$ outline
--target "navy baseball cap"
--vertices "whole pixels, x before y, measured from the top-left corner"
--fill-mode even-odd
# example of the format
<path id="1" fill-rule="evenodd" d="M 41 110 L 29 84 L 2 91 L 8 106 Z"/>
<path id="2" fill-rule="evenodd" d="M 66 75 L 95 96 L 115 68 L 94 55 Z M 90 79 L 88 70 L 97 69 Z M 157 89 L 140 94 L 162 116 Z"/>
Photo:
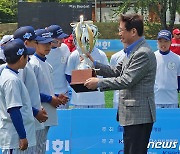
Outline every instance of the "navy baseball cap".
<path id="1" fill-rule="evenodd" d="M 24 43 L 21 39 L 17 38 L 17 39 L 12 40 L 7 43 L 4 47 L 4 54 L 7 60 L 8 59 L 16 59 L 22 56 L 23 55 L 31 55 L 35 53 L 35 48 L 27 48 L 24 44 Z"/>
<path id="2" fill-rule="evenodd" d="M 52 25 L 48 27 L 47 30 L 51 33 L 51 37 L 54 38 L 58 38 L 61 39 L 66 38 L 70 35 L 64 33 L 62 29 L 59 25 Z"/>
<path id="3" fill-rule="evenodd" d="M 44 44 L 52 42 L 53 40 L 51 36 L 51 33 L 49 32 L 45 29 L 37 29 L 35 32 L 35 34 L 41 38 L 43 40 L 37 40 L 38 43 Z"/>
<path id="4" fill-rule="evenodd" d="M 14 32 L 13 37 L 16 38 L 14 39 L 19 38 L 24 41 L 27 40 L 34 40 L 39 41 L 43 39 L 41 38 L 35 34 L 34 29 L 32 26 L 24 26 L 19 28 Z"/>
<path id="5" fill-rule="evenodd" d="M 166 30 L 161 30 L 158 34 L 157 40 L 158 39 L 159 39 L 163 38 L 170 41 L 172 39 L 172 35 L 170 31 Z"/>

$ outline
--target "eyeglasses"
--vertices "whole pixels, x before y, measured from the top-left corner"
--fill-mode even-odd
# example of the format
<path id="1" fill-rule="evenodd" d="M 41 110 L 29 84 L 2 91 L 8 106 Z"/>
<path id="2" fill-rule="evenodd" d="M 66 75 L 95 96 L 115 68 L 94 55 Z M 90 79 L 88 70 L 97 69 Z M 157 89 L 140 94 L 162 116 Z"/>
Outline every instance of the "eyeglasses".
<path id="1" fill-rule="evenodd" d="M 118 30 L 120 32 L 122 32 L 126 30 L 126 28 L 123 29 L 119 27 Z"/>

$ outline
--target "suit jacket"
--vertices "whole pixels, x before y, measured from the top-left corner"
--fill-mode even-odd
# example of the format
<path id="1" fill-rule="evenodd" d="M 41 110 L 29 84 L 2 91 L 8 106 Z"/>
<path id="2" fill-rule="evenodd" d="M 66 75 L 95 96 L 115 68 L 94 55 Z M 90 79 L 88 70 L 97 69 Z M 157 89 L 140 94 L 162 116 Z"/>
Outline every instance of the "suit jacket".
<path id="1" fill-rule="evenodd" d="M 95 68 L 100 68 L 97 74 L 108 78 L 99 79 L 98 86 L 101 91 L 110 90 L 121 90 L 120 97 L 119 108 L 118 106 L 119 114 L 119 121 L 122 126 L 141 124 L 147 123 L 151 123 L 155 122 L 156 118 L 156 113 L 154 97 L 154 87 L 156 71 L 156 67 L 157 65 L 155 56 L 144 39 L 138 43 L 134 48 L 128 57 L 126 56 L 121 63 L 120 63 L 114 68 L 110 66 L 104 65 L 97 62 Z"/>

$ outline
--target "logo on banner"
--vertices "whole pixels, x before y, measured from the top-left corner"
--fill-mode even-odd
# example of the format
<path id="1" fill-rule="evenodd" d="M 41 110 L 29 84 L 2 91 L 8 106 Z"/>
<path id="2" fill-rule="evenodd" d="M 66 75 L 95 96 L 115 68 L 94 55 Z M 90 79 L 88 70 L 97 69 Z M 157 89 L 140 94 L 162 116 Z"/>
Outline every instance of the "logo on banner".
<path id="1" fill-rule="evenodd" d="M 152 139 L 150 142 L 149 140 L 148 147 L 148 148 L 157 149 L 176 149 L 178 147 L 179 149 L 178 142 L 177 140 L 166 140 L 168 141 L 164 140 L 166 141 L 160 140 L 161 141 L 155 140 L 153 141 Z"/>
<path id="2" fill-rule="evenodd" d="M 52 141 L 52 145 L 49 140 L 47 140 L 46 145 L 46 151 L 47 151 L 51 150 L 49 149 L 52 148 L 54 152 L 51 153 L 54 154 L 63 154 L 63 151 L 70 151 L 69 142 L 69 140 L 65 140 L 65 141 L 58 139 L 54 140 L 56 141 Z"/>
<path id="3" fill-rule="evenodd" d="M 96 47 L 101 48 L 105 50 L 107 50 L 111 45 L 110 41 L 101 41 L 103 42 L 97 41 L 96 43 Z"/>

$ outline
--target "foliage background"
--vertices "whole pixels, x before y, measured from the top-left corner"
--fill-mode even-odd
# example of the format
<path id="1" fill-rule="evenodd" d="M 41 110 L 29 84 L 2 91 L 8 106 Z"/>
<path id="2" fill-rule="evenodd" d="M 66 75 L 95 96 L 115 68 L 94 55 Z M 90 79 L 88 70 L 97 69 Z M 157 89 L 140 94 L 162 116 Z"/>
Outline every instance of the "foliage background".
<path id="1" fill-rule="evenodd" d="M 118 30 L 119 23 L 117 22 L 107 22 L 99 23 L 101 22 L 97 22 L 95 23 L 94 23 L 98 28 L 100 34 L 98 38 L 101 39 L 119 39 Z M 144 25 L 145 30 L 144 34 L 147 40 L 148 39 L 156 39 L 157 35 L 157 34 L 161 29 L 161 27 L 159 23 L 145 23 L 145 27 Z M 13 33 L 17 28 L 17 23 L 7 23 L 5 24 L 1 23 L 0 26 L 0 39 L 3 35 L 8 34 L 13 34 Z M 175 25 L 174 28 L 180 28 L 180 25 Z"/>

